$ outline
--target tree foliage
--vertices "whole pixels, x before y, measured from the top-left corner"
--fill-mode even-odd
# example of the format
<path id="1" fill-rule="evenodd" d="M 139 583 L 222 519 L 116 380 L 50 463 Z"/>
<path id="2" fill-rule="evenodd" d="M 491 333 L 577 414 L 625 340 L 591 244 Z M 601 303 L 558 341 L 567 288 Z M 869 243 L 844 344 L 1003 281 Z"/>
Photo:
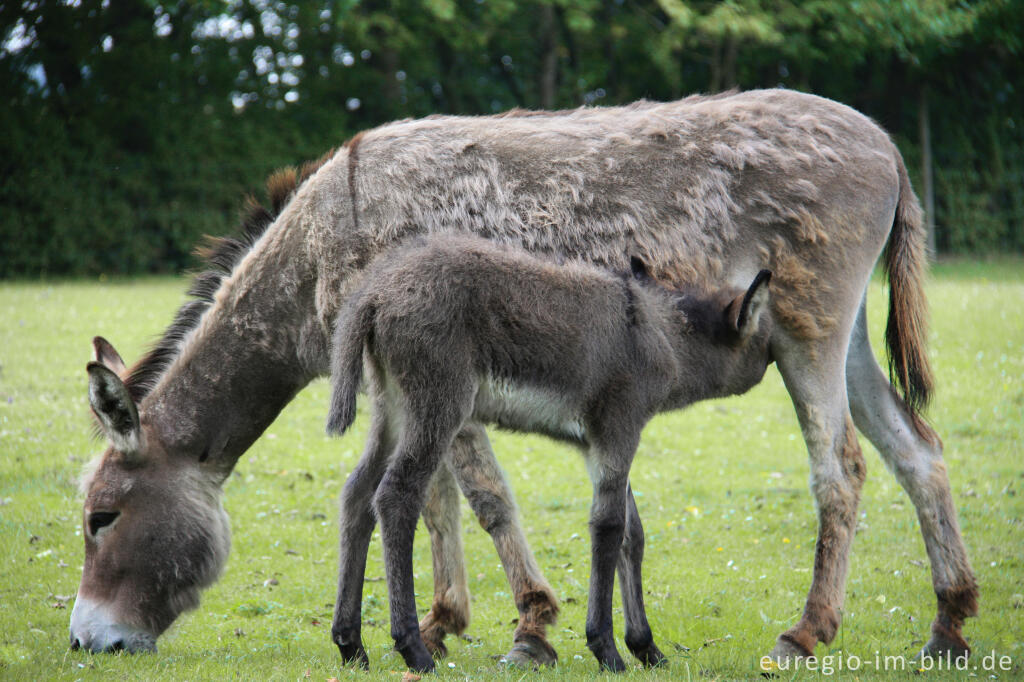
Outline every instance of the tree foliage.
<path id="1" fill-rule="evenodd" d="M 935 174 L 935 213 L 939 248 L 955 251 L 1024 249 L 1023 35 L 1024 3 L 1008 0 L 579 0 L 318 0 L 307 2 L 276 0 L 16 0 L 0 5 L 0 219 L 0 276 L 173 271 L 189 265 L 189 249 L 202 233 L 226 231 L 245 192 L 276 166 L 318 156 L 358 130 L 397 118 L 438 113 L 486 114 L 516 106 L 532 108 L 611 104 L 642 98 L 670 99 L 694 92 L 782 85 L 833 97 L 872 115 L 894 134 L 915 174 L 920 168 L 922 108 L 927 107 Z"/>

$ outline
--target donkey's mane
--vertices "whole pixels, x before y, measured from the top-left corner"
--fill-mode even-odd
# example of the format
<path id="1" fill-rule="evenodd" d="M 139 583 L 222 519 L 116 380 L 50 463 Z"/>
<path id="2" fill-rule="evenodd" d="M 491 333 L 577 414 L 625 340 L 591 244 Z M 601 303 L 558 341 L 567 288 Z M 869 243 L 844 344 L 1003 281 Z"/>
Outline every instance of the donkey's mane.
<path id="1" fill-rule="evenodd" d="M 215 237 L 207 236 L 194 252 L 205 264 L 194 277 L 187 294 L 190 298 L 178 310 L 173 321 L 151 348 L 129 371 L 123 382 L 137 404 L 156 386 L 160 378 L 178 355 L 183 341 L 198 325 L 203 314 L 214 302 L 216 293 L 238 264 L 273 223 L 299 187 L 334 155 L 333 149 L 317 160 L 307 162 L 299 168 L 285 167 L 272 173 L 266 182 L 266 191 L 272 208 L 266 208 L 251 193 L 246 196 L 243 209 L 240 234 L 236 236 Z"/>

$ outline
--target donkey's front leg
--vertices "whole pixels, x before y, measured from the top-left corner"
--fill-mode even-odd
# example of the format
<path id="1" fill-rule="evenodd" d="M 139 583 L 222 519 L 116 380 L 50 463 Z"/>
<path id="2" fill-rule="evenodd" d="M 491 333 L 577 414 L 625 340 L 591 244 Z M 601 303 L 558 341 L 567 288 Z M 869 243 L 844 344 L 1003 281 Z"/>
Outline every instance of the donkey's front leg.
<path id="1" fill-rule="evenodd" d="M 643 665 L 650 667 L 663 663 L 666 658 L 654 643 L 652 632 L 646 617 L 643 595 L 642 574 L 641 569 L 644 551 L 644 531 L 630 486 L 627 490 L 625 531 L 617 566 L 625 623 L 625 642 L 630 651 Z"/>
<path id="2" fill-rule="evenodd" d="M 361 641 L 361 605 L 367 553 L 375 522 L 371 506 L 374 494 L 383 475 L 393 442 L 381 411 L 377 410 L 374 415 L 362 458 L 350 474 L 342 492 L 340 504 L 340 556 L 337 599 L 332 627 L 332 639 L 338 647 L 344 664 L 354 662 L 364 669 L 368 668 L 368 657 Z"/>
<path id="3" fill-rule="evenodd" d="M 446 461 L 438 469 L 431 482 L 422 516 L 430 535 L 433 566 L 434 596 L 430 611 L 420 622 L 419 627 L 424 643 L 435 658 L 444 657 L 448 652 L 443 640 L 447 633 L 460 634 L 468 624 L 470 615 L 468 580 L 465 562 L 460 520 L 459 492 L 450 468 Z"/>
<path id="4" fill-rule="evenodd" d="M 523 533 L 514 499 L 503 472 L 497 462 L 483 426 L 473 423 L 466 425 L 456 438 L 450 451 L 450 461 L 459 484 L 484 530 L 490 535 L 506 573 L 519 613 L 519 621 L 514 634 L 513 646 L 504 659 L 508 662 L 525 668 L 557 663 L 557 654 L 546 638 L 546 627 L 556 621 L 559 610 L 557 598 L 538 567 Z"/>
<path id="5" fill-rule="evenodd" d="M 587 458 L 588 470 L 593 483 L 593 498 L 589 524 L 592 554 L 586 627 L 587 645 L 602 667 L 614 672 L 625 671 L 625 665 L 617 650 L 613 638 L 612 604 L 615 570 L 624 537 L 629 469 L 638 439 L 638 435 L 632 440 L 632 446 L 595 445 Z"/>
<path id="6" fill-rule="evenodd" d="M 806 363 L 804 350 L 784 347 L 776 355 L 780 371 L 794 403 L 810 456 L 811 488 L 816 500 L 819 525 L 811 585 L 802 617 L 793 627 L 781 634 L 769 657 L 775 660 L 813 656 L 816 642 L 832 642 L 840 624 L 851 545 L 855 532 L 860 492 L 867 471 L 849 411 L 845 386 L 845 348 L 823 346 L 815 348 L 816 363 Z"/>

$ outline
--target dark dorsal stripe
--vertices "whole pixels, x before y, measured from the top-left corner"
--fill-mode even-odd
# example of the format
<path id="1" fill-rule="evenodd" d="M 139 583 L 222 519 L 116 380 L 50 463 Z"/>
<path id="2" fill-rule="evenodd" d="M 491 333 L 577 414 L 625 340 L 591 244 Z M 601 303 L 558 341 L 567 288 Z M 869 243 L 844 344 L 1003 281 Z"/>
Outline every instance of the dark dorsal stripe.
<path id="1" fill-rule="evenodd" d="M 334 155 L 333 149 L 317 160 L 305 163 L 299 170 L 291 167 L 276 171 L 267 179 L 266 188 L 272 209 L 267 209 L 252 195 L 247 196 L 242 213 L 241 235 L 230 237 L 207 237 L 195 252 L 204 262 L 206 267 L 195 275 L 187 294 L 190 298 L 178 310 L 173 321 L 153 347 L 132 367 L 125 379 L 125 384 L 133 400 L 138 403 L 154 388 L 180 351 L 181 344 L 191 331 L 197 327 L 202 316 L 214 301 L 216 293 L 235 267 L 252 248 L 278 216 L 299 187 Z"/>

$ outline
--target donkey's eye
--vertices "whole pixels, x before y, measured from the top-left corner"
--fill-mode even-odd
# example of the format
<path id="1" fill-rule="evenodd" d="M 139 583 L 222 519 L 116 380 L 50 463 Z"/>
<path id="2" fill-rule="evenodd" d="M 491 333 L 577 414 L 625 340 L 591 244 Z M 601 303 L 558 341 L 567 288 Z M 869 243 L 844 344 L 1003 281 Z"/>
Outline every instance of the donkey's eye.
<path id="1" fill-rule="evenodd" d="M 89 531 L 93 537 L 102 529 L 112 524 L 119 516 L 121 512 L 94 512 L 89 515 L 88 521 Z"/>

